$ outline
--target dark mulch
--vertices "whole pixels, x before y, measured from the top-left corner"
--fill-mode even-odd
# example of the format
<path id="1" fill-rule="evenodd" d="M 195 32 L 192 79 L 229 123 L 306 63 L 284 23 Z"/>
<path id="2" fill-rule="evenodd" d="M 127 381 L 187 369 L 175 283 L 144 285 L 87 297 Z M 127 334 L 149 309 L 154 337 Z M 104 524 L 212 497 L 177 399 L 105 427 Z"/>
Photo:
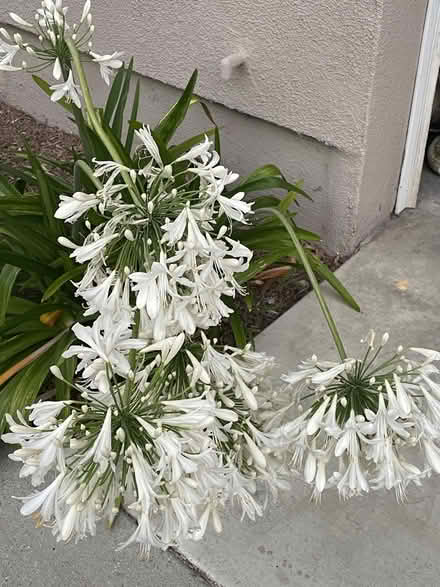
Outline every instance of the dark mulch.
<path id="1" fill-rule="evenodd" d="M 71 157 L 71 148 L 80 145 L 78 138 L 59 129 L 37 121 L 31 116 L 5 103 L 0 100 L 0 163 L 5 164 L 14 164 L 18 161 L 17 155 L 23 151 L 25 141 L 27 141 L 33 151 L 49 158 L 63 160 Z"/>
<path id="2" fill-rule="evenodd" d="M 28 142 L 33 151 L 51 158 L 62 160 L 70 158 L 72 147 L 78 147 L 80 143 L 78 138 L 59 129 L 37 121 L 31 116 L 5 103 L 0 101 L 0 164 L 12 164 L 17 163 L 17 153 L 23 151 L 24 140 Z M 250 284 L 248 288 L 253 300 L 252 310 L 250 312 L 244 300 L 237 301 L 237 309 L 246 324 L 249 334 L 254 336 L 266 327 L 306 294 L 310 290 L 310 286 L 304 273 L 291 271 L 286 275 L 280 277 L 257 279 Z M 318 253 L 322 259 L 333 271 L 344 261 L 339 257 L 329 257 L 322 253 Z M 232 343 L 233 339 L 229 326 L 225 325 L 226 327 L 222 334 L 222 338 L 225 342 Z"/>

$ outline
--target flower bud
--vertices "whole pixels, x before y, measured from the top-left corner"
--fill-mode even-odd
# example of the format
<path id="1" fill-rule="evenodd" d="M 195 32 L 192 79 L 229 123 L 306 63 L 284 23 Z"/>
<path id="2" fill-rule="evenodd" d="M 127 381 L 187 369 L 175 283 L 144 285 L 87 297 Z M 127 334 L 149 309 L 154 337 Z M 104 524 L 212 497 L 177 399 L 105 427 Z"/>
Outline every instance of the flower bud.
<path id="1" fill-rule="evenodd" d="M 387 343 L 389 339 L 389 333 L 387 332 L 385 332 L 382 337 L 381 346 L 385 346 Z"/>
<path id="2" fill-rule="evenodd" d="M 368 333 L 367 338 L 368 347 L 373 348 L 374 344 L 375 336 L 375 332 L 374 330 L 370 330 Z"/>
<path id="3" fill-rule="evenodd" d="M 61 371 L 59 367 L 55 365 L 52 365 L 49 369 L 50 371 L 57 379 L 64 380 L 64 378 Z"/>
<path id="4" fill-rule="evenodd" d="M 0 34 L 2 34 L 7 40 L 11 40 L 11 38 L 9 34 L 6 30 L 7 29 L 1 28 L 0 29 Z"/>

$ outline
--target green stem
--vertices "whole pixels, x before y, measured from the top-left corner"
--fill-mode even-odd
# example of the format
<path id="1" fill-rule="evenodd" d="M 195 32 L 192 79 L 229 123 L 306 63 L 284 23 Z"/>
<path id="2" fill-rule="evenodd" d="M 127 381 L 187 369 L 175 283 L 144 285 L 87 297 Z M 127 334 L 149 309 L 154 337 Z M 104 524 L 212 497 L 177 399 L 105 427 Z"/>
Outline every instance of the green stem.
<path id="1" fill-rule="evenodd" d="M 99 179 L 94 175 L 93 171 L 85 161 L 81 160 L 77 160 L 75 164 L 75 168 L 80 170 L 88 177 L 98 190 L 102 189 L 103 186 Z"/>
<path id="2" fill-rule="evenodd" d="M 347 357 L 342 340 L 338 332 L 336 325 L 325 300 L 321 292 L 319 285 L 312 268 L 299 239 L 294 230 L 291 221 L 285 215 L 275 208 L 261 208 L 258 212 L 268 212 L 278 217 L 286 229 L 295 247 L 309 279 L 319 303 L 322 312 L 330 330 L 341 360 L 347 359 Z"/>
<path id="3" fill-rule="evenodd" d="M 98 115 L 94 106 L 93 101 L 85 73 L 84 69 L 81 62 L 79 53 L 74 43 L 69 39 L 65 40 L 71 54 L 73 63 L 75 66 L 90 122 L 93 128 L 107 149 L 110 155 L 114 161 L 123 165 L 125 164 L 119 157 L 118 153 L 102 126 Z M 134 203 L 138 206 L 142 207 L 142 203 L 138 191 L 129 174 L 125 171 L 120 171 L 129 190 Z"/>

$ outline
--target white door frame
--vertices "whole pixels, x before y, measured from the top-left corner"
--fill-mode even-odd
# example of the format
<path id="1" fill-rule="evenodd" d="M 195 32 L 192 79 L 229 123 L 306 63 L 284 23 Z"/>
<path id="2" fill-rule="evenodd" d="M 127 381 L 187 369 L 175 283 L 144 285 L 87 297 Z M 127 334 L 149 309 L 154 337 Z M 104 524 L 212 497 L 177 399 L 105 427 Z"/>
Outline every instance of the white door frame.
<path id="1" fill-rule="evenodd" d="M 440 0 L 429 0 L 426 13 L 424 29 L 415 83 L 404 156 L 396 201 L 395 213 L 398 214 L 406 208 L 412 208 L 416 206 L 422 171 L 436 85 L 440 64 Z"/>

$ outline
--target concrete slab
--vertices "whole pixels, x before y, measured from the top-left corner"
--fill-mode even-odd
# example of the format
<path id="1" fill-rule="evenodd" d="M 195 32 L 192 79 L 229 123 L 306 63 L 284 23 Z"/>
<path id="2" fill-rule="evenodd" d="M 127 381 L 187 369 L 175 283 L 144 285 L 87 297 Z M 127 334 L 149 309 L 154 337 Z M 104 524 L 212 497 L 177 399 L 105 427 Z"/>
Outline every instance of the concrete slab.
<path id="1" fill-rule="evenodd" d="M 97 538 L 84 540 L 77 545 L 57 543 L 47 528 L 35 529 L 31 518 L 24 518 L 20 515 L 18 502 L 12 499 L 11 495 L 27 495 L 31 492 L 28 480 L 18 480 L 18 465 L 8 459 L 7 455 L 11 447 L 0 444 L 0 587 L 105 587 L 109 586 L 120 587 L 200 587 L 208 585 L 200 576 L 170 551 L 166 552 L 153 551 L 149 561 L 141 561 L 137 559 L 135 547 L 119 552 L 115 552 L 116 547 L 134 530 L 134 521 L 125 514 L 119 516 L 112 531 L 103 528 L 103 532 Z"/>
<path id="2" fill-rule="evenodd" d="M 290 493 L 258 523 L 243 523 L 231 516 L 225 522 L 223 535 L 210 535 L 205 542 L 186 544 L 181 552 L 222 585 L 261 587 L 281 585 L 338 587 L 347 586 L 437 586 L 440 582 L 440 477 L 435 477 L 420 490 L 410 492 L 407 505 L 398 505 L 393 494 L 374 493 L 342 504 L 334 494 L 327 495 L 320 506 L 311 504 L 302 482 L 295 482 Z M 426 209 L 405 212 L 400 218 L 392 220 L 381 235 L 364 247 L 337 272 L 339 276 L 361 305 L 362 313 L 358 316 L 329 293 L 328 300 L 349 352 L 357 353 L 360 339 L 370 327 L 391 333 L 390 344 L 408 343 L 412 345 L 440 348 L 439 294 L 440 284 L 440 207 L 432 205 Z M 258 337 L 257 347 L 278 357 L 278 372 L 285 371 L 313 353 L 322 358 L 335 357 L 330 337 L 313 295 L 308 295 Z"/>

